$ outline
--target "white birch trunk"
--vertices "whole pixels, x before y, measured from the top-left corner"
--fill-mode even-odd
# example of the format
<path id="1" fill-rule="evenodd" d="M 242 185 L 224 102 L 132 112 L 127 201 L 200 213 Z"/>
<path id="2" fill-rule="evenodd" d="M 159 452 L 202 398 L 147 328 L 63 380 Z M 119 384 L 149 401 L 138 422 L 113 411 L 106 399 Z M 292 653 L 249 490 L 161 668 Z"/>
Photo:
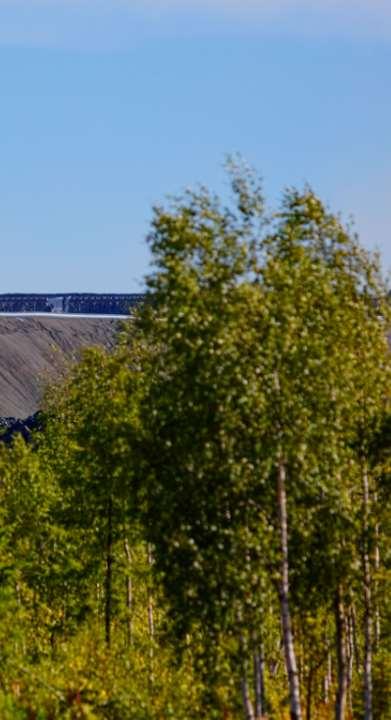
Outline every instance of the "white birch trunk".
<path id="1" fill-rule="evenodd" d="M 278 512 L 280 536 L 281 568 L 281 576 L 279 584 L 279 590 L 282 631 L 284 651 L 286 667 L 288 678 L 291 720 L 301 720 L 302 716 L 301 709 L 299 680 L 296 656 L 294 646 L 292 626 L 289 603 L 289 571 L 288 548 L 288 526 L 286 492 L 286 468 L 284 462 L 280 455 L 277 470 L 277 482 Z"/>
<path id="2" fill-rule="evenodd" d="M 254 651 L 253 661 L 254 667 L 254 680 L 255 702 L 255 714 L 256 720 L 260 720 L 265 713 L 265 697 L 264 674 L 264 659 L 263 646 L 261 643 Z"/>
<path id="3" fill-rule="evenodd" d="M 247 677 L 243 674 L 241 681 L 242 696 L 244 712 L 245 720 L 255 720 L 254 710 L 252 702 L 250 697 L 248 684 Z"/>
<path id="4" fill-rule="evenodd" d="M 352 610 L 350 607 L 347 619 L 347 700 L 350 716 L 352 715 L 352 682 L 353 674 L 354 652 L 354 642 L 353 627 Z"/>
<path id="5" fill-rule="evenodd" d="M 378 580 L 377 580 L 380 568 L 380 555 L 379 540 L 380 532 L 379 523 L 377 522 L 375 526 L 375 540 L 374 561 L 375 581 L 374 586 L 375 604 L 374 621 L 375 619 L 374 630 L 374 649 L 376 650 L 380 643 L 380 637 L 381 631 L 380 618 L 379 603 L 377 595 L 378 595 Z M 376 504 L 378 499 L 376 494 L 374 499 Z"/>
<path id="6" fill-rule="evenodd" d="M 373 643 L 372 635 L 373 633 L 371 575 L 368 534 L 369 526 L 369 484 L 367 468 L 363 468 L 363 484 L 364 538 L 363 560 L 364 588 L 364 632 L 365 638 L 364 661 L 364 720 L 373 720 L 373 710 L 372 665 Z"/>
<path id="7" fill-rule="evenodd" d="M 110 648 L 111 642 L 112 601 L 112 577 L 113 555 L 113 504 L 111 496 L 108 501 L 107 514 L 107 528 L 106 551 L 106 565 L 105 588 L 105 638 L 108 649 Z"/>
<path id="8" fill-rule="evenodd" d="M 254 707 L 250 695 L 247 674 L 247 645 L 242 634 L 240 635 L 241 675 L 241 687 L 243 706 L 245 720 L 255 720 Z"/>
<path id="9" fill-rule="evenodd" d="M 329 703 L 329 695 L 332 683 L 332 659 L 331 654 L 332 653 L 328 652 L 327 659 L 327 666 L 326 673 L 324 679 L 323 687 L 324 701 L 326 705 Z"/>
<path id="10" fill-rule="evenodd" d="M 127 538 L 125 538 L 124 543 L 124 549 L 127 561 L 128 567 L 128 572 L 125 581 L 126 600 L 127 618 L 127 640 L 128 646 L 132 646 L 133 642 L 133 621 L 132 617 L 133 609 L 133 588 L 131 570 L 132 565 L 132 561 L 131 554 Z"/>
<path id="11" fill-rule="evenodd" d="M 154 621 L 154 609 L 151 578 L 148 578 L 148 595 L 147 604 L 149 639 L 149 657 L 150 661 L 149 674 L 149 683 L 151 687 L 154 682 L 154 638 L 155 634 Z M 147 554 L 148 560 L 148 565 L 151 571 L 153 563 L 152 545 L 148 544 L 148 550 Z"/>
<path id="12" fill-rule="evenodd" d="M 335 709 L 335 716 L 336 720 L 344 720 L 346 712 L 347 691 L 348 679 L 347 663 L 346 640 L 346 621 L 344 608 L 341 595 L 341 590 L 339 587 L 336 594 L 335 605 L 336 633 L 337 655 L 338 678 L 337 691 Z"/>

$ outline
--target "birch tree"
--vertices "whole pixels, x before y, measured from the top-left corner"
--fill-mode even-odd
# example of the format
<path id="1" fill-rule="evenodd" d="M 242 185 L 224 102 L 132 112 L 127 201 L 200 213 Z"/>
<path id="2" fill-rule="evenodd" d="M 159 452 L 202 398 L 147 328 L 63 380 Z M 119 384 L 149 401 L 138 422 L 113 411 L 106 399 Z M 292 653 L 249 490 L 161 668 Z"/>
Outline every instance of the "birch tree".
<path id="1" fill-rule="evenodd" d="M 303 576 L 300 559 L 289 550 L 293 534 L 296 548 L 314 547 L 315 514 L 322 512 L 326 523 L 324 561 L 330 572 L 327 596 L 335 609 L 338 667 L 337 718 L 344 718 L 348 678 L 344 605 L 348 578 L 355 578 L 357 526 L 354 509 L 356 474 L 354 452 L 357 425 L 354 406 L 359 396 L 357 335 L 367 332 L 368 307 L 377 308 L 379 285 L 374 280 L 374 265 L 349 231 L 322 204 L 310 189 L 286 192 L 279 213 L 265 219 L 263 200 L 255 180 L 234 167 L 232 176 L 236 205 L 228 210 L 206 192 L 189 193 L 169 210 L 157 208 L 150 242 L 157 271 L 150 278 L 150 298 L 154 311 L 147 311 L 141 323 L 144 332 L 152 334 L 158 351 L 150 369 L 150 389 L 143 422 L 147 428 L 146 517 L 169 598 L 180 618 L 183 633 L 196 621 L 211 629 L 234 628 L 239 616 L 253 622 L 242 610 L 255 575 L 253 619 L 263 604 L 255 586 L 265 572 L 272 587 L 276 577 L 292 720 L 302 718 L 298 664 L 294 637 L 295 609 L 290 590 L 293 576 L 296 602 Z M 384 357 L 384 325 L 373 311 L 372 351 L 380 345 Z M 245 715 L 252 713 L 247 684 L 242 683 Z M 242 630 L 237 629 L 241 657 L 246 646 Z M 375 379 L 369 362 L 364 364 L 373 390 Z M 268 563 L 261 562 L 268 536 Z M 339 519 L 332 533 L 333 518 Z"/>

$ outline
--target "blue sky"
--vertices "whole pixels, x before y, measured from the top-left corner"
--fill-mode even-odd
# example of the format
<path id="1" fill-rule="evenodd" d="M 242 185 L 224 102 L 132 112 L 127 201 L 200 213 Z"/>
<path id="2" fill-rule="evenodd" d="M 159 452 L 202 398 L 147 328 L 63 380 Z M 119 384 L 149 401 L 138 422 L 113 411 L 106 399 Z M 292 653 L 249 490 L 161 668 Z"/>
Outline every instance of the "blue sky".
<path id="1" fill-rule="evenodd" d="M 154 203 L 186 186 L 201 182 L 224 192 L 223 160 L 226 153 L 238 151 L 263 174 L 267 196 L 274 202 L 284 186 L 309 181 L 335 212 L 340 210 L 346 219 L 352 214 L 364 245 L 381 248 L 386 268 L 391 268 L 391 4 L 383 0 L 186 0 L 181 3 L 174 0 L 0 0 L 0 84 L 1 92 L 0 135 L 0 230 L 1 236 L 0 291 L 136 291 L 142 289 L 149 258 L 144 240 Z"/>

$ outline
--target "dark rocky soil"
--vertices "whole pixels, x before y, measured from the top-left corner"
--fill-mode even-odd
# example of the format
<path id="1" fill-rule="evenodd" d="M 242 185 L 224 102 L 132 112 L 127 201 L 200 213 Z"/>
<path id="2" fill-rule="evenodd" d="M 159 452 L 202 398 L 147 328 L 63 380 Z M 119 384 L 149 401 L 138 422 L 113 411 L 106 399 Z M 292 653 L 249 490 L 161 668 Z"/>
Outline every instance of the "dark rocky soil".
<path id="1" fill-rule="evenodd" d="M 63 371 L 69 362 L 77 360 L 83 347 L 92 346 L 103 346 L 109 348 L 113 346 L 119 322 L 115 319 L 107 318 L 76 318 L 69 317 L 57 318 L 49 317 L 0 317 L 0 417 L 26 418 L 36 412 L 40 406 L 45 385 Z"/>

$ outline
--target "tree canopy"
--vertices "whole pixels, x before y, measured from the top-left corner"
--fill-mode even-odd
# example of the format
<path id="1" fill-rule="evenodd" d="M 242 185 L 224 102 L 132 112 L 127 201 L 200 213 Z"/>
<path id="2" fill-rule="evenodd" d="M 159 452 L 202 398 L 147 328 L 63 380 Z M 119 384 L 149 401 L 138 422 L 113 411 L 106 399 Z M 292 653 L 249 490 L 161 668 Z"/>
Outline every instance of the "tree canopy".
<path id="1" fill-rule="evenodd" d="M 287 189 L 276 212 L 268 209 L 255 173 L 231 161 L 228 167 L 232 194 L 226 203 L 202 187 L 154 210 L 149 242 L 152 258 L 146 301 L 132 322 L 124 324 L 113 353 L 89 349 L 60 386 L 48 392 L 42 430 L 29 446 L 18 440 L 0 452 L 1 532 L 0 536 L 2 632 L 0 707 L 3 718 L 211 719 L 342 720 L 387 718 L 390 710 L 387 698 L 390 647 L 389 568 L 389 461 L 390 407 L 389 299 L 377 258 L 364 251 L 354 233 L 323 205 L 311 188 Z"/>

